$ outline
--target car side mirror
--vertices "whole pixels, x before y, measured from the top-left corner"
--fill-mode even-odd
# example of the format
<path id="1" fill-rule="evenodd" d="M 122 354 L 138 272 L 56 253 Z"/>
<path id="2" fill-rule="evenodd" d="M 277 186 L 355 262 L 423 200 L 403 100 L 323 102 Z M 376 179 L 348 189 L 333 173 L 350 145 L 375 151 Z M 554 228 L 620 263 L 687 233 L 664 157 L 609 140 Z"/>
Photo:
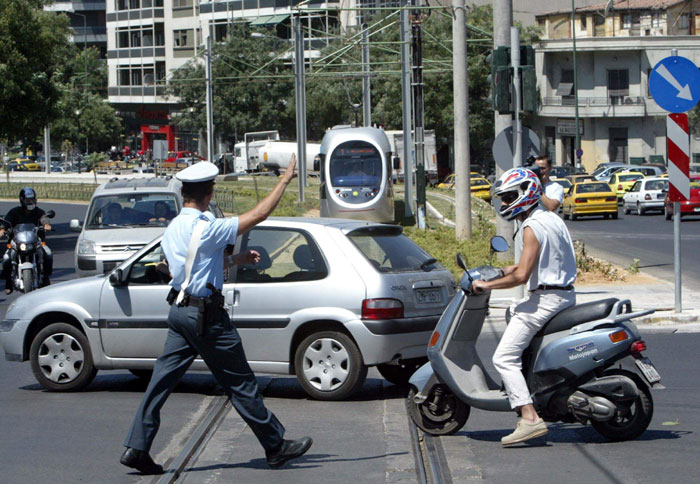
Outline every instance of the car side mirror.
<path id="1" fill-rule="evenodd" d="M 393 169 L 396 170 L 400 169 L 400 159 L 398 156 L 394 156 L 392 159 L 393 165 Z"/>
<path id="2" fill-rule="evenodd" d="M 50 218 L 54 218 L 55 216 L 55 211 L 53 210 L 49 210 L 46 214 L 47 217 Z"/>
<path id="3" fill-rule="evenodd" d="M 111 285 L 116 287 L 125 285 L 124 274 L 121 268 L 116 268 L 111 274 L 110 272 L 109 281 Z"/>
<path id="4" fill-rule="evenodd" d="M 316 171 L 320 171 L 320 157 L 321 156 L 317 155 L 314 157 L 313 164 L 313 170 Z"/>
<path id="5" fill-rule="evenodd" d="M 72 219 L 69 224 L 70 231 L 73 232 L 81 232 L 82 229 L 80 221 L 76 219 Z"/>

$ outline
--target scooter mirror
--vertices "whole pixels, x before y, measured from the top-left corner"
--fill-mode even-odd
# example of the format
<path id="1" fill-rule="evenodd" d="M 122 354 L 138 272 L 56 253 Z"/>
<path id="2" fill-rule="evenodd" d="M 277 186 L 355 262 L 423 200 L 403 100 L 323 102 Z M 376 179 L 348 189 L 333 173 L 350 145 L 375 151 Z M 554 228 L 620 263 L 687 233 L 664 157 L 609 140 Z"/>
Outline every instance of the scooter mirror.
<path id="1" fill-rule="evenodd" d="M 468 271 L 466 262 L 464 258 L 461 253 L 457 253 L 456 259 L 457 265 L 465 271 Z"/>
<path id="2" fill-rule="evenodd" d="M 506 252 L 509 248 L 507 241 L 501 236 L 493 236 L 490 241 L 491 249 L 495 252 Z"/>
<path id="3" fill-rule="evenodd" d="M 47 217 L 50 218 L 54 218 L 55 216 L 55 211 L 51 210 L 49 210 L 46 214 Z"/>

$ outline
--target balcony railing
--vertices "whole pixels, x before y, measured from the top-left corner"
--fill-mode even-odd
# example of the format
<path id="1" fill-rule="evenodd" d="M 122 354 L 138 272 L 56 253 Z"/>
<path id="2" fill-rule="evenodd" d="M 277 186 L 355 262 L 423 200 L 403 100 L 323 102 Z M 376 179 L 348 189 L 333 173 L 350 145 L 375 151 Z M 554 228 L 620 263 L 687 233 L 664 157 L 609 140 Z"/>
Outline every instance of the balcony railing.
<path id="1" fill-rule="evenodd" d="M 638 96 L 611 96 L 607 97 L 578 97 L 578 107 L 600 107 L 626 105 L 645 105 L 645 98 Z M 543 100 L 543 106 L 575 106 L 575 100 L 573 96 L 569 97 L 545 97 Z"/>

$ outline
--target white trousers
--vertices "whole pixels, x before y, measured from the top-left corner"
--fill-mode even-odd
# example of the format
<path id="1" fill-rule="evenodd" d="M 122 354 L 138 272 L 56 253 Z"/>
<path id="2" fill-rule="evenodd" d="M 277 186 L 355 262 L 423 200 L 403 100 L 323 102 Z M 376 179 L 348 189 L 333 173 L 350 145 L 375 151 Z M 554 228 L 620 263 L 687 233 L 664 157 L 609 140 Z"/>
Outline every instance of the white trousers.
<path id="1" fill-rule="evenodd" d="M 510 308 L 511 317 L 492 359 L 494 366 L 502 378 L 512 409 L 533 403 L 522 371 L 522 353 L 529 345 L 535 334 L 555 315 L 561 311 L 575 304 L 575 291 L 549 290 L 538 290 L 529 293 L 529 296 L 514 303 Z"/>

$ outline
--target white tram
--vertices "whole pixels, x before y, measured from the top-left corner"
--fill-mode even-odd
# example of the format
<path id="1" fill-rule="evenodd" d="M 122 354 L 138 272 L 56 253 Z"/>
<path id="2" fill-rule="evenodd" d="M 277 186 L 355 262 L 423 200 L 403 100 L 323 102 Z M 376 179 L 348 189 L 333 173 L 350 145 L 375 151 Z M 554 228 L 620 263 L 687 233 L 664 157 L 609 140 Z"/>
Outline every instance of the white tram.
<path id="1" fill-rule="evenodd" d="M 392 181 L 391 146 L 385 132 L 380 129 L 365 127 L 360 128 L 338 127 L 327 131 L 322 141 L 319 156 L 321 186 L 320 191 L 320 209 L 322 217 L 338 217 L 390 223 L 394 223 L 394 201 Z"/>

